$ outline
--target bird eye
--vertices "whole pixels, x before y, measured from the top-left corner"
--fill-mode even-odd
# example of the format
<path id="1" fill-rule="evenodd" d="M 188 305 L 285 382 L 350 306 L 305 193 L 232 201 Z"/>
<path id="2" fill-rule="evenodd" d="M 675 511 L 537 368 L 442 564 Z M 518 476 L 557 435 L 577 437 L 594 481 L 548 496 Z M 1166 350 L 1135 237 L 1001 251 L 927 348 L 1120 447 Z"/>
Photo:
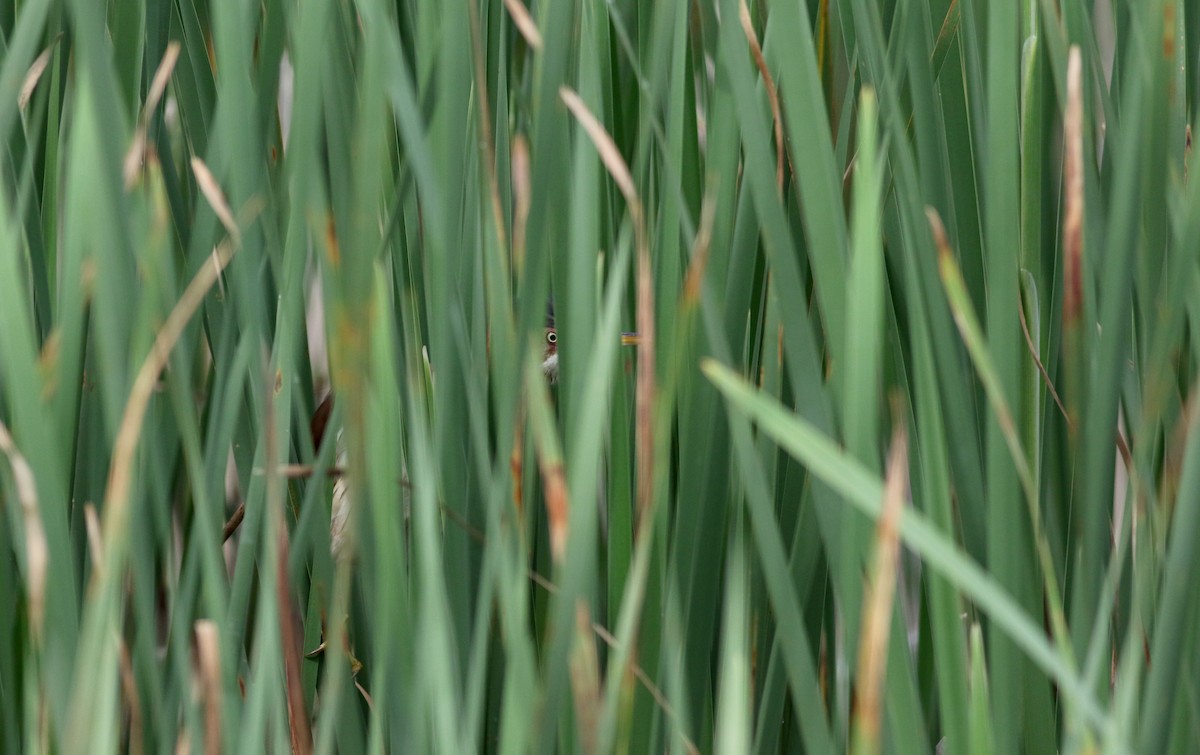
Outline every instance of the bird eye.
<path id="1" fill-rule="evenodd" d="M 553 331 L 548 331 L 546 336 L 548 343 L 553 344 L 557 342 L 557 334 Z"/>

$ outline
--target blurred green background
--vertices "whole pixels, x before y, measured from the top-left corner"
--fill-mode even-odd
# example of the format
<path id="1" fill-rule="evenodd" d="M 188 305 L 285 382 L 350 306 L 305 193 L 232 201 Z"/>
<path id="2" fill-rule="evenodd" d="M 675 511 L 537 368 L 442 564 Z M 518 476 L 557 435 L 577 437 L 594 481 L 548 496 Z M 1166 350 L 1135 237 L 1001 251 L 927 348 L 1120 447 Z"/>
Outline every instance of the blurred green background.
<path id="1" fill-rule="evenodd" d="M 4 752 L 537 752 L 1188 753 L 1200 751 L 1200 449 L 1193 331 L 1200 327 L 1200 183 L 1189 177 L 1190 127 L 1200 91 L 1200 4 L 1192 0 L 503 0 L 10 0 L 0 6 L 0 746 Z M 330 558 L 332 478 L 344 471 L 353 493 L 349 554 Z M 314 445 L 309 417 L 330 389 L 348 466 L 340 470 L 334 432 Z M 541 372 L 547 301 L 554 300 L 560 370 L 553 384 Z"/>

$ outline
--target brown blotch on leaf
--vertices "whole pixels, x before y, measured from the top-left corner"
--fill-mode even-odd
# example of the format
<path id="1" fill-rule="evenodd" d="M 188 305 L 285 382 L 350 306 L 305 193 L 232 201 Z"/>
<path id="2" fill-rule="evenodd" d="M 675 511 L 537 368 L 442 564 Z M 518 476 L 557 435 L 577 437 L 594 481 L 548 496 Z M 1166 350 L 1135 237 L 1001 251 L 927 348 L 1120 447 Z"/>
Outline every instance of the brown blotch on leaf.
<path id="1" fill-rule="evenodd" d="M 326 253 L 329 264 L 336 268 L 340 265 L 340 252 L 336 232 L 336 226 L 334 218 L 332 214 L 328 214 L 326 218 L 325 238 L 326 244 Z"/>
<path id="2" fill-rule="evenodd" d="M 1069 53 L 1067 77 L 1067 102 L 1064 123 L 1064 214 L 1063 227 L 1064 273 L 1063 314 L 1064 327 L 1077 327 L 1082 311 L 1082 273 L 1084 196 L 1083 183 L 1082 92 L 1082 70 L 1079 46 L 1072 46 Z"/>
<path id="3" fill-rule="evenodd" d="M 523 453 L 522 448 L 523 434 L 521 425 L 519 421 L 514 431 L 514 442 L 513 449 L 510 459 L 510 469 L 513 480 L 513 500 L 519 521 L 523 514 Z"/>
<path id="4" fill-rule="evenodd" d="M 560 462 L 543 465 L 542 472 L 552 554 L 555 563 L 561 564 L 565 555 L 568 531 L 569 504 L 564 469 Z"/>
<path id="5" fill-rule="evenodd" d="M 1163 8 L 1163 49 L 1164 57 L 1168 60 L 1173 60 L 1175 56 L 1175 32 L 1176 28 L 1175 15 L 1175 6 L 1171 3 L 1164 3 Z"/>

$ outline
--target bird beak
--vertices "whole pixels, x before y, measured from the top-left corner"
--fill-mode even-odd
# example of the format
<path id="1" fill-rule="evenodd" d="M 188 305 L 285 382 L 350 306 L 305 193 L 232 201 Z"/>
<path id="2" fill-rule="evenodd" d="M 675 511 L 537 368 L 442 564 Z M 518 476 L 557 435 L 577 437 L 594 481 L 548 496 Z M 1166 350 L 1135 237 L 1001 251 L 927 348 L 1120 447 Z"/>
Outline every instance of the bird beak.
<path id="1" fill-rule="evenodd" d="M 621 334 L 621 344 L 627 346 L 640 344 L 642 340 L 640 335 L 637 333 L 625 332 Z"/>

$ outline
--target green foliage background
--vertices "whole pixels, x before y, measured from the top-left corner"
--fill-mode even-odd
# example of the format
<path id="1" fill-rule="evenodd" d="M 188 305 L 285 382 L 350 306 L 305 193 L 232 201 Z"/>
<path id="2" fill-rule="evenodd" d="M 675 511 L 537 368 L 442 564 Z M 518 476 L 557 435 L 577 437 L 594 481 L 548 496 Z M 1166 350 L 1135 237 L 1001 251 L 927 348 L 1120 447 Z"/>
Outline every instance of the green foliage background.
<path id="1" fill-rule="evenodd" d="M 7 752 L 226 751 L 555 752 L 1194 752 L 1200 749 L 1200 453 L 1191 331 L 1200 326 L 1200 184 L 1187 171 L 1200 49 L 1200 7 L 1192 0 L 781 0 L 672 2 L 519 0 L 12 0 L 0 6 L 0 568 L 0 748 Z M 335 564 L 328 554 L 333 441 L 312 447 L 308 418 L 331 381 L 348 450 L 356 554 Z M 562 377 L 549 388 L 540 372 L 545 302 L 554 296 Z M 1063 140 L 1071 48 L 1081 60 L 1080 141 Z M 240 502 L 246 518 L 226 544 L 222 529 Z M 636 328 L 644 344 L 623 350 L 618 333 Z M 1081 154 L 1076 192 L 1063 160 Z"/>

